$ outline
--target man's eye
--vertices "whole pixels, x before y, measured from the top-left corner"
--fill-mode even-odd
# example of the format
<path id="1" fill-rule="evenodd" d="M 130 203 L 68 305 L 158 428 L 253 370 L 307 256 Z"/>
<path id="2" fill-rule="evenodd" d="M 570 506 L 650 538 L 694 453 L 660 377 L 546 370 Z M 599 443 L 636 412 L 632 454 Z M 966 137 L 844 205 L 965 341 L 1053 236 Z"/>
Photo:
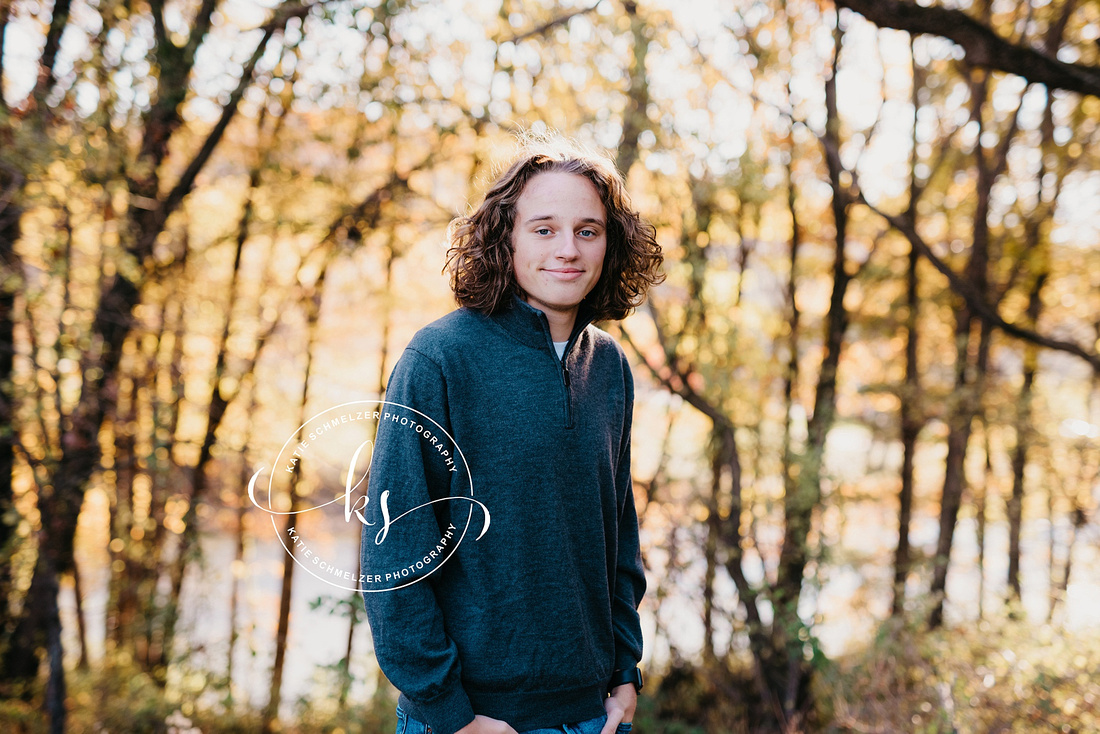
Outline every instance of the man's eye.
<path id="1" fill-rule="evenodd" d="M 595 237 L 597 234 L 595 230 L 589 229 L 581 230 L 579 234 L 586 237 Z"/>
<path id="2" fill-rule="evenodd" d="M 535 229 L 536 234 L 544 235 L 550 233 L 550 229 L 545 227 L 543 227 L 536 230 Z"/>

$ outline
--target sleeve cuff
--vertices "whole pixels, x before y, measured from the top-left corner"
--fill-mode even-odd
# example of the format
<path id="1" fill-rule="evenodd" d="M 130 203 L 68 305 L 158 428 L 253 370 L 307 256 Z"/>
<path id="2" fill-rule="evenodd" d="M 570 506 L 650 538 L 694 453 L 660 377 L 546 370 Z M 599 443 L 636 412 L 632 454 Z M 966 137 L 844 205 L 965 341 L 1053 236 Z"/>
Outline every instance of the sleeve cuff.
<path id="1" fill-rule="evenodd" d="M 417 712 L 416 718 L 421 718 L 431 726 L 433 734 L 453 734 L 474 720 L 474 713 L 468 697 L 461 685 L 456 685 L 449 688 L 438 696 L 428 701 L 415 701 Z"/>
<path id="2" fill-rule="evenodd" d="M 627 645 L 622 644 L 620 641 L 616 641 L 616 646 L 613 670 L 625 670 L 640 666 L 640 656 Z"/>

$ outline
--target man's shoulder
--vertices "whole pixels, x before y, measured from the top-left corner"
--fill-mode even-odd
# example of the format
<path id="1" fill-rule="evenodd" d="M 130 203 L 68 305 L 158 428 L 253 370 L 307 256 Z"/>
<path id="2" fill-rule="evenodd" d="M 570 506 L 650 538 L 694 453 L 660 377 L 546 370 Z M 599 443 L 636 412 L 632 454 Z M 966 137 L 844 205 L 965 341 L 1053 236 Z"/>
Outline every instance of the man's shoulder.
<path id="1" fill-rule="evenodd" d="M 615 357 L 624 364 L 627 364 L 625 353 L 618 341 L 608 332 L 590 323 L 587 329 L 591 339 L 592 349 L 597 353 L 601 353 L 605 354 L 609 357 Z"/>
<path id="2" fill-rule="evenodd" d="M 465 345 L 471 344 L 486 327 L 487 319 L 478 312 L 465 308 L 459 308 L 420 328 L 410 341 L 407 347 L 434 359 Z"/>

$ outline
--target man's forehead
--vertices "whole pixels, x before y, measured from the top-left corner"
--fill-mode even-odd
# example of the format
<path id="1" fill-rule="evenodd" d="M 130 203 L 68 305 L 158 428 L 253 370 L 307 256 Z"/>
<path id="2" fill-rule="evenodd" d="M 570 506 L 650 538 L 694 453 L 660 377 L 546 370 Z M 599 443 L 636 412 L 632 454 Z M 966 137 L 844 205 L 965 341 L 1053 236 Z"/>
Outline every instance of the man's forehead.
<path id="1" fill-rule="evenodd" d="M 544 221 L 555 221 L 563 217 L 553 214 L 534 214 L 522 220 L 524 224 Z M 604 224 L 605 221 L 603 217 L 584 216 L 576 220 L 583 223 Z"/>
<path id="2" fill-rule="evenodd" d="M 526 223 L 559 219 L 604 224 L 606 217 L 606 208 L 594 184 L 584 176 L 566 172 L 551 171 L 538 174 L 526 183 L 516 202 L 516 219 Z"/>

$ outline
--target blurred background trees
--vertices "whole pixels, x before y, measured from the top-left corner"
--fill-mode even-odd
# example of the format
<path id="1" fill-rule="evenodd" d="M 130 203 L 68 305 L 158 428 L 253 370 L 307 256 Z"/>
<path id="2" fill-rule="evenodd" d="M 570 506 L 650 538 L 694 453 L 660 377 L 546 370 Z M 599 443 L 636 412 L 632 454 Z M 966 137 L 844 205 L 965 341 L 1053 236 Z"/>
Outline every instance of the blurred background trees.
<path id="1" fill-rule="evenodd" d="M 1100 59 L 1100 6 L 1076 0 L 950 3 L 771 0 L 720 5 L 661 2 L 239 2 L 4 2 L 0 9 L 0 416 L 0 719 L 30 729 L 225 727 L 384 729 L 389 690 L 374 668 L 355 598 L 309 585 L 246 499 L 246 479 L 306 417 L 344 401 L 377 397 L 396 357 L 415 329 L 453 307 L 442 268 L 447 223 L 478 197 L 520 130 L 556 129 L 612 153 L 665 249 L 668 279 L 634 317 L 610 326 L 637 367 L 635 482 L 652 590 L 644 606 L 652 686 L 639 718 L 652 731 L 949 730 L 954 727 L 1025 731 L 1033 719 L 1088 730 L 1097 720 L 1096 513 L 1100 464 Z M 323 469 L 302 463 L 282 509 L 333 498 Z M 333 514 L 329 533 L 337 553 L 356 558 L 355 535 Z"/>

